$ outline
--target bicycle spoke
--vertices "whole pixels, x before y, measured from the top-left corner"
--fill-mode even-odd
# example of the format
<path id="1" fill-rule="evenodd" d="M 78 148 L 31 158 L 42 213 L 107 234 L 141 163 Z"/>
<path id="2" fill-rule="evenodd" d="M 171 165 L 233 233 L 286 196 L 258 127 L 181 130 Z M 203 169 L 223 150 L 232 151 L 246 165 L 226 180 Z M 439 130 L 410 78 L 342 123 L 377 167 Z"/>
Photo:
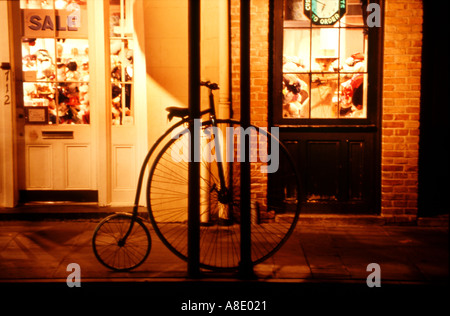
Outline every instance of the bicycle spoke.
<path id="1" fill-rule="evenodd" d="M 93 240 L 93 244 L 94 254 L 101 263 L 109 268 L 116 270 L 128 270 L 139 266 L 146 258 L 150 252 L 151 244 L 150 234 L 144 224 L 139 220 L 133 221 L 133 226 L 128 236 L 127 235 L 133 220 L 132 214 L 117 213 L 109 216 L 100 222 L 94 233 Z M 123 239 L 127 236 L 126 240 Z"/>
<path id="2" fill-rule="evenodd" d="M 235 161 L 218 164 L 216 160 L 210 161 L 202 160 L 200 164 L 200 255 L 201 267 L 213 269 L 236 269 L 240 261 L 240 164 L 236 162 L 239 156 L 240 137 L 235 135 L 233 139 L 234 147 L 227 150 L 234 150 L 233 156 Z M 290 192 L 299 192 L 296 181 L 297 177 L 290 158 L 279 162 L 283 169 L 274 174 L 261 174 L 261 167 L 265 164 L 254 159 L 261 153 L 269 153 L 268 146 L 273 143 L 266 132 L 254 127 L 250 138 L 252 143 L 259 146 L 251 148 L 251 187 L 252 215 L 251 236 L 252 260 L 255 264 L 261 262 L 271 256 L 285 241 L 295 226 L 299 210 L 298 203 L 291 209 L 292 215 L 284 218 L 279 215 L 286 211 L 285 199 L 288 185 Z M 179 138 L 169 140 L 154 160 L 149 176 L 147 190 L 147 199 L 151 222 L 157 234 L 168 248 L 182 259 L 187 259 L 188 203 L 188 175 L 189 163 L 180 159 L 174 160 L 172 154 L 181 153 L 181 148 L 186 151 L 187 133 Z M 276 191 L 278 199 L 269 204 L 269 179 L 275 179 L 276 185 L 272 186 Z M 239 127 L 239 123 L 229 120 L 218 120 L 218 124 L 231 128 Z M 226 153 L 222 148 L 215 148 L 215 153 Z M 286 154 L 286 149 L 281 146 L 279 151 Z M 211 122 L 205 122 L 204 127 L 209 128 Z M 222 173 L 226 179 L 220 179 Z M 224 182 L 227 188 L 221 187 Z"/>

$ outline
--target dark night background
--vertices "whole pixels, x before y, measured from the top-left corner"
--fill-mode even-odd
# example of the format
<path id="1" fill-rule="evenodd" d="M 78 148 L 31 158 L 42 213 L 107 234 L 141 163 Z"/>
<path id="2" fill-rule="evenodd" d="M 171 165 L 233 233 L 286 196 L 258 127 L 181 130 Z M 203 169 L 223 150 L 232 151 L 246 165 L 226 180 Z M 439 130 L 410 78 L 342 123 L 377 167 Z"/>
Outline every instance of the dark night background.
<path id="1" fill-rule="evenodd" d="M 449 3 L 443 0 L 437 8 L 435 1 L 423 1 L 424 9 L 423 40 L 422 69 L 422 91 L 421 98 L 419 160 L 419 199 L 418 204 L 420 217 L 448 214 L 448 207 L 444 200 L 449 194 L 449 136 L 449 82 L 448 77 L 449 73 L 448 52 L 449 41 L 448 34 L 448 26 L 449 22 L 448 15 Z"/>

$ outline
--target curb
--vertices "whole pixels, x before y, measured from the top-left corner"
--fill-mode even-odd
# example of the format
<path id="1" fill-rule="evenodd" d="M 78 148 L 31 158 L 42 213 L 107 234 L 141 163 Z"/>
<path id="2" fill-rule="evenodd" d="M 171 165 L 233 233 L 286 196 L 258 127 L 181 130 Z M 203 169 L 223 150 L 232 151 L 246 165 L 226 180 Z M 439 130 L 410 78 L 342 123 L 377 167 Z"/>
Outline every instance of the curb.
<path id="1" fill-rule="evenodd" d="M 132 212 L 133 206 L 115 207 L 100 207 L 96 204 L 88 204 L 53 203 L 51 204 L 35 204 L 23 205 L 13 208 L 0 208 L 0 221 L 12 221 L 16 220 L 29 221 L 56 220 L 99 220 L 107 216 L 116 212 Z M 300 214 L 298 225 L 319 225 L 334 226 L 357 225 L 375 225 L 382 226 L 386 225 L 401 226 L 442 227 L 449 227 L 449 214 L 429 217 L 418 218 L 414 216 L 390 216 L 368 215 L 346 215 L 324 214 Z M 139 212 L 141 217 L 148 219 L 147 208 L 140 205 Z"/>

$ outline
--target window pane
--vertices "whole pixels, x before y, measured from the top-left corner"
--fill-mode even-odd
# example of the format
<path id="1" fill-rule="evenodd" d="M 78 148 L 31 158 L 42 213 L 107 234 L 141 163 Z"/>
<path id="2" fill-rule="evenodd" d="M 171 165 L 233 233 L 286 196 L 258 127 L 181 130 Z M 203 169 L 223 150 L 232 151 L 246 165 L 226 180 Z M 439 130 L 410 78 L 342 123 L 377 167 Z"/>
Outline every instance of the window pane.
<path id="1" fill-rule="evenodd" d="M 133 29 L 131 9 L 132 2 L 125 0 L 110 0 L 110 35 L 111 69 L 111 75 L 112 125 L 122 125 L 133 124 L 134 112 L 132 93 L 133 88 L 134 66 L 134 52 L 133 47 L 134 43 L 132 39 Z"/>
<path id="2" fill-rule="evenodd" d="M 23 82 L 24 90 L 24 101 L 25 106 L 48 106 L 54 108 L 55 93 L 55 89 L 54 85 L 50 83 L 32 82 Z"/>
<path id="3" fill-rule="evenodd" d="M 39 39 L 31 38 L 24 38 L 22 41 L 22 57 L 23 77 L 24 81 L 34 81 L 39 80 L 46 81 L 55 80 L 56 69 L 55 64 L 55 40 L 53 39 L 37 38 Z"/>
<path id="4" fill-rule="evenodd" d="M 122 40 L 111 40 L 111 80 L 114 82 L 131 82 L 133 78 L 133 56 L 132 41 L 126 39 Z"/>
<path id="5" fill-rule="evenodd" d="M 356 74 L 342 74 L 340 78 L 339 105 L 339 116 L 343 118 L 366 118 L 367 116 L 366 92 L 367 82 L 367 74 L 358 73 Z"/>
<path id="6" fill-rule="evenodd" d="M 340 29 L 340 70 L 347 72 L 362 72 L 366 71 L 366 62 L 365 58 L 367 45 L 365 44 L 366 38 L 364 33 L 364 29 L 355 28 L 351 29 Z"/>
<path id="7" fill-rule="evenodd" d="M 88 93 L 88 85 L 83 83 L 74 83 L 64 82 L 58 84 L 58 96 L 57 101 L 59 124 L 90 124 L 90 117 Z"/>
<path id="8" fill-rule="evenodd" d="M 283 72 L 308 72 L 310 68 L 310 29 L 285 29 L 284 32 L 283 62 Z"/>
<path id="9" fill-rule="evenodd" d="M 132 115 L 132 84 L 128 84 L 112 83 L 112 121 L 113 125 L 133 124 Z"/>
<path id="10" fill-rule="evenodd" d="M 55 103 L 56 89 L 54 84 L 45 82 L 23 82 L 23 92 L 25 111 L 29 113 L 28 109 L 39 108 L 47 108 L 48 118 L 32 119 L 28 118 L 27 123 L 35 123 L 52 124 L 56 123 L 56 110 Z"/>
<path id="11" fill-rule="evenodd" d="M 316 28 L 312 30 L 312 39 L 311 43 L 312 47 L 312 63 L 311 67 L 312 71 L 324 72 L 335 71 L 336 69 L 334 62 L 338 59 L 339 47 L 339 28 Z"/>
<path id="12" fill-rule="evenodd" d="M 110 37 L 131 37 L 133 32 L 132 15 L 132 11 L 131 7 L 134 2 L 127 0 L 110 0 L 110 5 L 109 9 L 110 13 Z"/>
<path id="13" fill-rule="evenodd" d="M 338 79 L 336 74 L 312 74 L 311 93 L 311 118 L 338 118 Z"/>
<path id="14" fill-rule="evenodd" d="M 306 17 L 304 13 L 304 9 L 303 0 L 286 0 L 285 3 L 285 8 L 284 16 L 286 21 L 296 21 L 301 23 L 296 25 L 304 25 L 309 26 L 310 22 L 308 18 Z"/>
<path id="15" fill-rule="evenodd" d="M 20 0 L 20 8 L 23 9 L 53 9 L 53 0 L 47 0 L 43 1 L 39 0 Z M 62 0 L 57 0 L 55 1 L 59 2 Z"/>
<path id="16" fill-rule="evenodd" d="M 89 67 L 88 44 L 88 40 L 84 39 L 67 39 L 65 40 L 58 40 L 57 47 L 57 66 L 58 70 L 57 73 L 59 81 L 80 81 L 89 82 Z"/>
<path id="17" fill-rule="evenodd" d="M 340 22 L 340 26 L 342 27 L 346 27 L 363 26 L 364 24 L 363 20 L 362 9 L 361 0 L 347 0 L 347 4 L 346 13 L 341 19 Z"/>
<path id="18" fill-rule="evenodd" d="M 283 76 L 283 118 L 309 118 L 309 109 L 310 103 L 309 92 L 310 74 L 286 74 L 286 72 Z"/>

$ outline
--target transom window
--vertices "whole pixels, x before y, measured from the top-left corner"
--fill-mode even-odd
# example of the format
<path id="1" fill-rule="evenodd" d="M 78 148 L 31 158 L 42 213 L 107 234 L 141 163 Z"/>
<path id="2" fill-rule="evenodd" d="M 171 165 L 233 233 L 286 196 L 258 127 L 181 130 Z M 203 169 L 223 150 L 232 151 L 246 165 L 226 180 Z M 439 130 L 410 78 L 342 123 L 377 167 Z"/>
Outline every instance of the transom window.
<path id="1" fill-rule="evenodd" d="M 282 31 L 283 35 L 282 50 L 282 63 L 277 63 L 283 68 L 278 70 L 282 73 L 282 80 L 281 93 L 277 97 L 282 97 L 278 104 L 283 105 L 275 107 L 274 111 L 280 111 L 274 115 L 285 122 L 296 119 L 305 122 L 314 119 L 365 119 L 368 115 L 367 91 L 368 81 L 368 31 L 363 20 L 361 2 L 357 0 L 340 1 L 336 0 L 323 0 L 317 1 L 305 0 L 284 0 Z M 331 15 L 328 19 L 320 20 L 317 16 L 321 13 Z M 342 9 L 340 15 L 334 12 L 340 5 Z"/>

